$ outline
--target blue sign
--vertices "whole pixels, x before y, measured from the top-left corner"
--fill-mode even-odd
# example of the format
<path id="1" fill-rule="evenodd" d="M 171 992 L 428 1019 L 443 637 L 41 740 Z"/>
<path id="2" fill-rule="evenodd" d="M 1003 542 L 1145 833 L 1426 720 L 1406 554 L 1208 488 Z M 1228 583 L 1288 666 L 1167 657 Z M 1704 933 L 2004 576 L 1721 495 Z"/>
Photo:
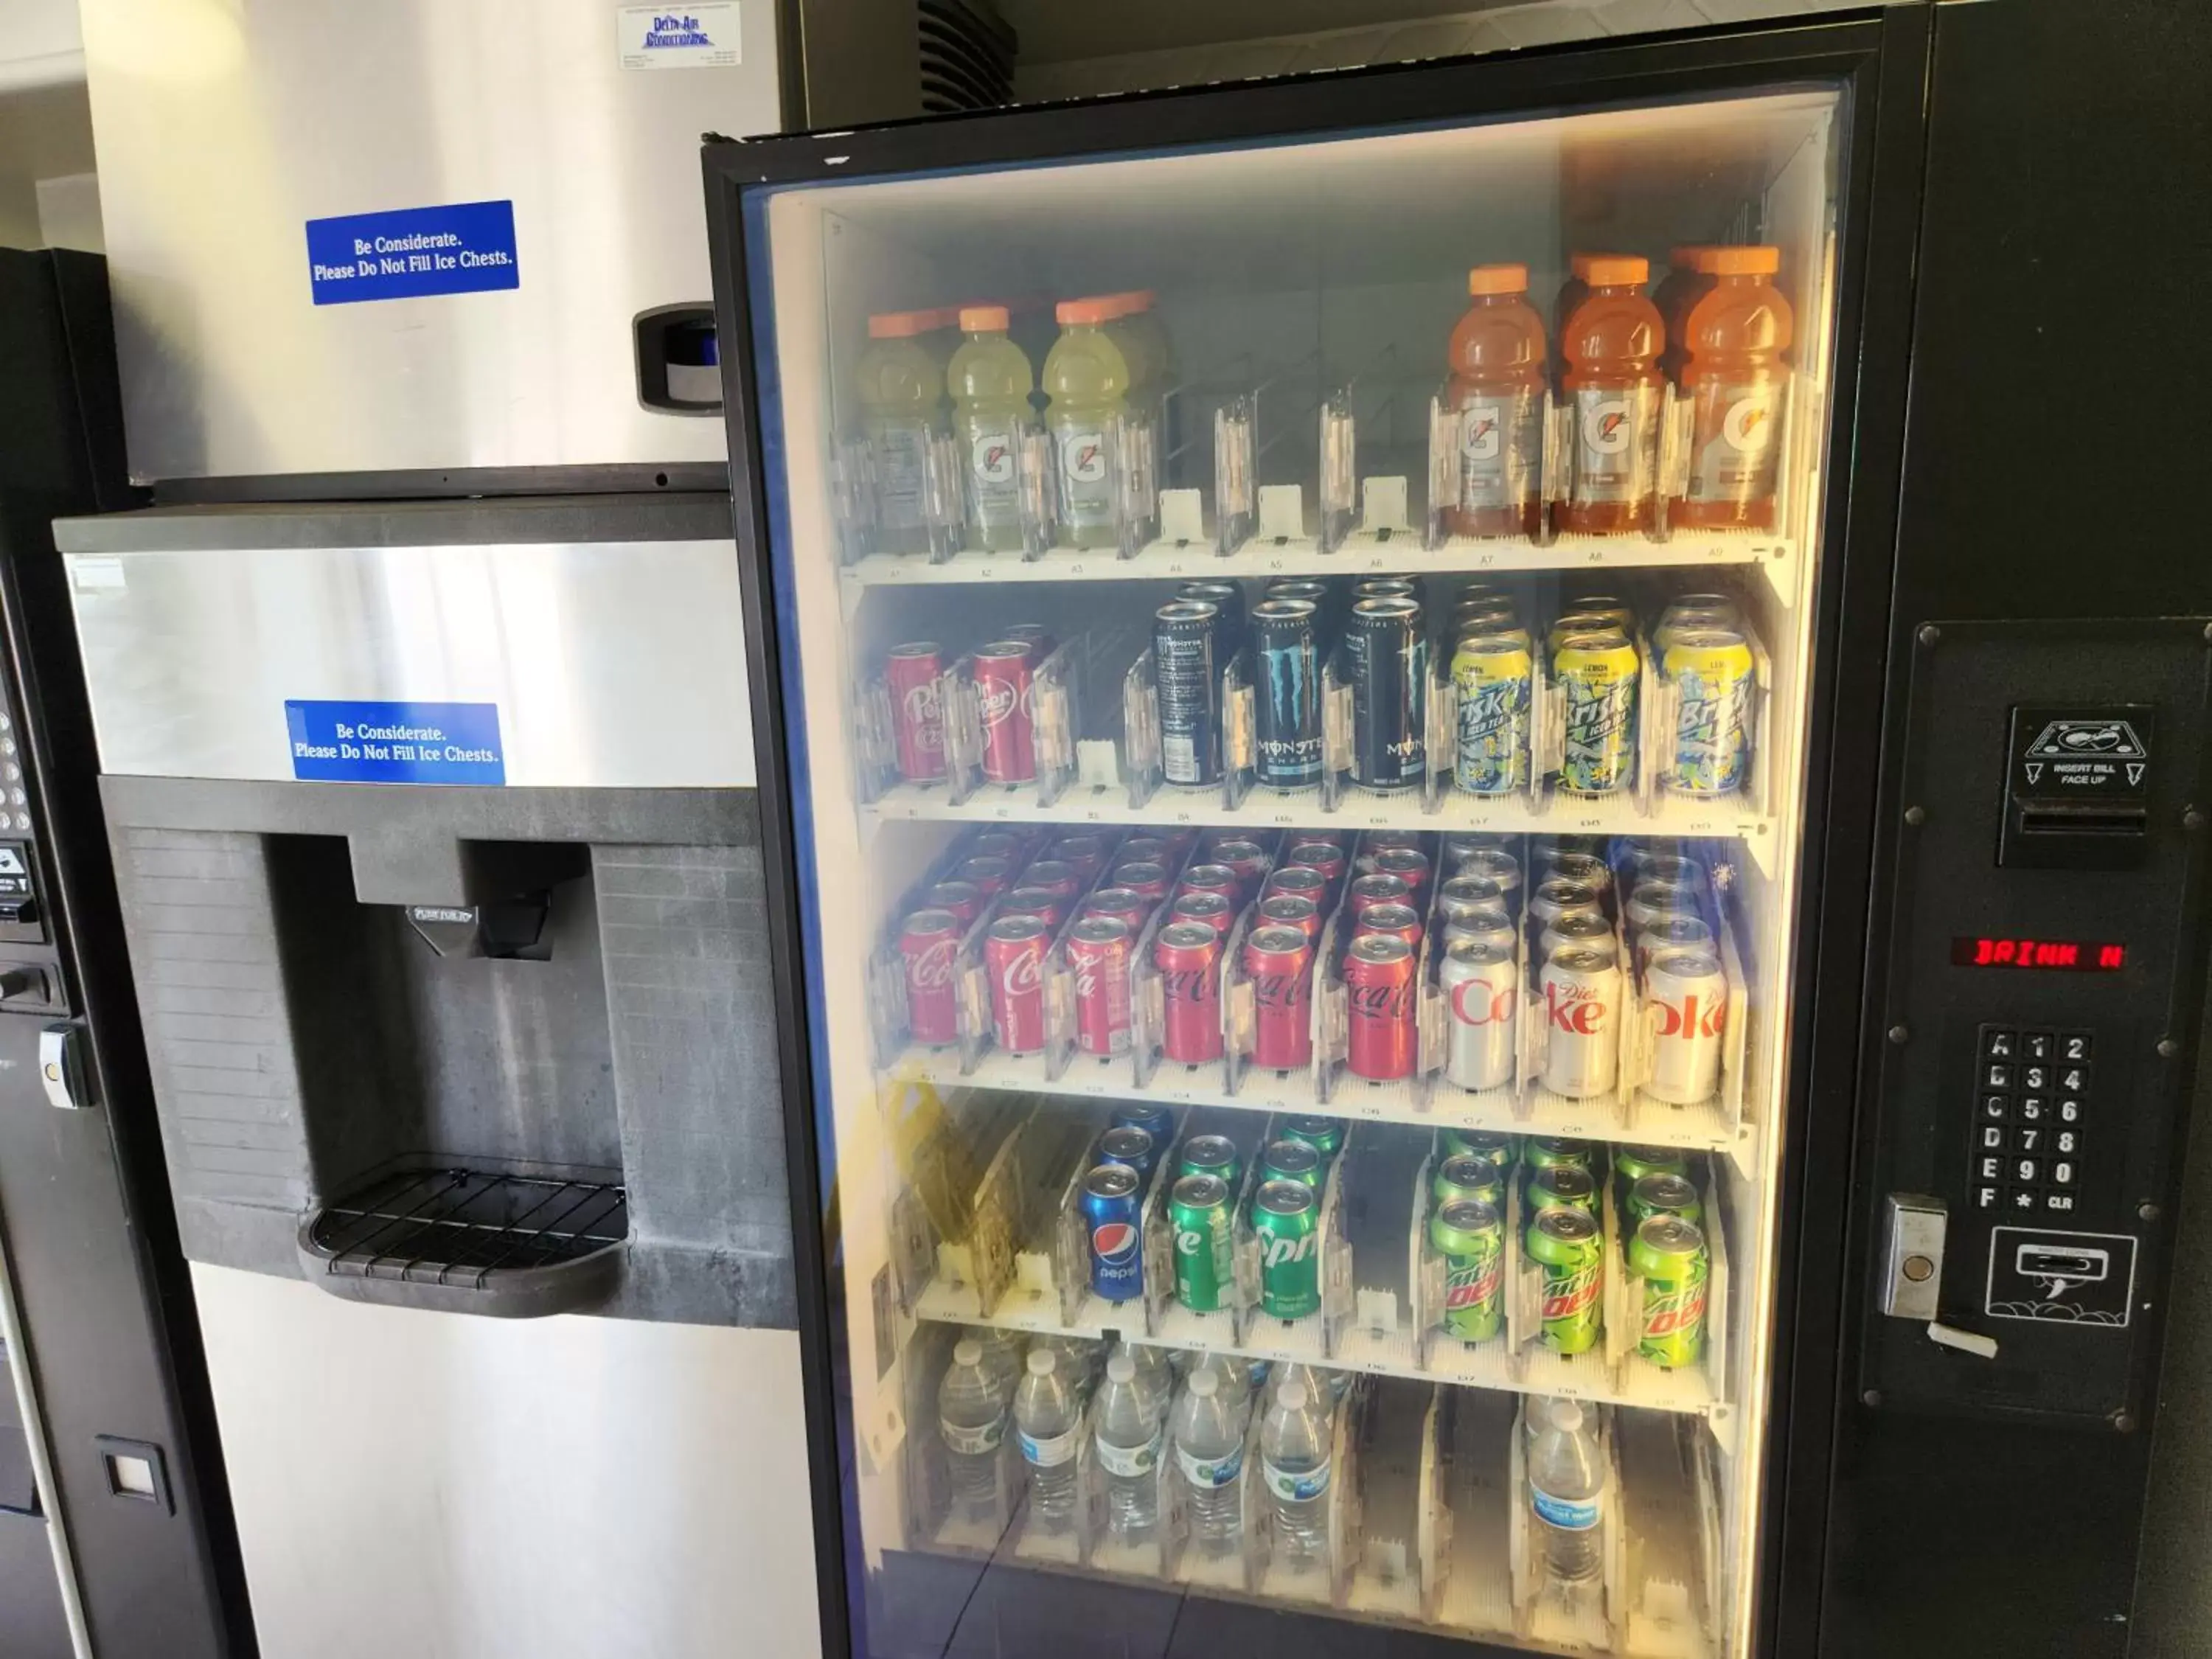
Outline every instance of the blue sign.
<path id="1" fill-rule="evenodd" d="M 520 279 L 512 202 L 502 200 L 409 209 L 307 221 L 305 224 L 313 304 L 319 306 L 517 288 Z"/>
<path id="2" fill-rule="evenodd" d="M 294 776 L 298 781 L 409 784 L 503 785 L 507 780 L 495 703 L 307 701 L 289 700 L 285 707 Z"/>

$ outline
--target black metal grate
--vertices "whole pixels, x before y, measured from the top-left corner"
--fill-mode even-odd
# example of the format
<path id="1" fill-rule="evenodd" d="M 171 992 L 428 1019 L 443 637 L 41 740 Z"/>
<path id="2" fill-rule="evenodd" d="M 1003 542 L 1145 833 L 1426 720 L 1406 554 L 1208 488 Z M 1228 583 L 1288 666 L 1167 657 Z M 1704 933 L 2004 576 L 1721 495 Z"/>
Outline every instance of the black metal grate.
<path id="1" fill-rule="evenodd" d="M 623 1242 L 627 1236 L 627 1192 L 618 1184 L 575 1179 L 518 1176 L 447 1166 L 391 1173 L 322 1209 L 311 1227 L 310 1240 L 331 1273 L 483 1289 L 494 1274 L 570 1263 Z"/>

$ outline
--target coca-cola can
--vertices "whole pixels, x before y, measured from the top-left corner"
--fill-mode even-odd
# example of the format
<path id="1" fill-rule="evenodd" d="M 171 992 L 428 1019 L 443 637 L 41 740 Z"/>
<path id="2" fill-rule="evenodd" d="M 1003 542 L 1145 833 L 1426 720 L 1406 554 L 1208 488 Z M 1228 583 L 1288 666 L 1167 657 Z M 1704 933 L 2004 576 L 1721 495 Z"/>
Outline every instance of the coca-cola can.
<path id="1" fill-rule="evenodd" d="M 1034 1054 L 1043 1049 L 1046 1036 L 1042 969 L 1048 932 L 1042 920 L 1030 916 L 1011 916 L 994 921 L 986 934 L 983 954 L 989 982 L 994 1039 L 1000 1049 L 1013 1054 Z"/>
<path id="2" fill-rule="evenodd" d="M 1224 938 L 1235 923 L 1237 909 L 1234 897 L 1217 892 L 1200 890 L 1180 893 L 1173 902 L 1170 912 L 1171 921 L 1176 922 L 1203 922 Z"/>
<path id="3" fill-rule="evenodd" d="M 1516 1082 L 1516 1034 L 1518 1011 L 1517 970 L 1512 951 L 1495 944 L 1462 939 L 1449 945 L 1437 974 L 1444 1003 L 1447 1036 L 1444 1069 L 1447 1080 L 1462 1089 L 1480 1091 L 1507 1086 Z"/>
<path id="4" fill-rule="evenodd" d="M 1414 894 L 1416 905 L 1431 877 L 1431 864 L 1425 854 L 1413 848 L 1389 848 L 1380 850 L 1374 858 L 1375 872 L 1396 876 L 1406 882 Z"/>
<path id="5" fill-rule="evenodd" d="M 934 642 L 913 642 L 893 647 L 885 662 L 885 681 L 893 716 L 896 766 L 902 780 L 912 783 L 937 782 L 945 778 L 944 731 L 939 686 L 943 670 L 941 648 Z"/>
<path id="6" fill-rule="evenodd" d="M 1680 914 L 1697 915 L 1698 911 L 1697 891 L 1688 884 L 1643 880 L 1632 892 L 1624 912 L 1630 928 L 1640 933 L 1662 915 Z"/>
<path id="7" fill-rule="evenodd" d="M 1318 908 L 1325 903 L 1328 890 L 1328 880 L 1321 870 L 1310 866 L 1286 864 L 1272 870 L 1262 885 L 1262 897 L 1283 894 L 1291 894 L 1307 898 Z"/>
<path id="8" fill-rule="evenodd" d="M 1025 837 L 1021 834 L 1008 830 L 989 830 L 973 832 L 963 840 L 964 855 L 1004 857 L 1011 861 L 1023 855 L 1025 850 Z"/>
<path id="9" fill-rule="evenodd" d="M 1545 1087 L 1572 1099 L 1589 1098 L 1611 1091 L 1617 1081 L 1622 975 L 1611 954 L 1579 947 L 1558 951 L 1544 964 L 1540 979 L 1547 1033 L 1542 1079 Z"/>
<path id="10" fill-rule="evenodd" d="M 1004 890 L 1012 875 L 1011 860 L 1002 856 L 988 854 L 969 857 L 952 871 L 952 879 L 973 884 L 987 901 Z"/>
<path id="11" fill-rule="evenodd" d="M 1369 909 L 1379 905 L 1411 906 L 1413 896 L 1412 889 L 1401 878 L 1386 873 L 1370 873 L 1358 878 L 1351 884 L 1347 901 L 1348 906 L 1355 920 Z"/>
<path id="12" fill-rule="evenodd" d="M 1243 954 L 1243 969 L 1253 985 L 1255 1001 L 1253 1064 L 1266 1069 L 1285 1070 L 1308 1066 L 1312 1058 L 1312 1029 L 1310 999 L 1313 949 L 1304 932 L 1294 927 L 1268 926 L 1255 928 L 1247 936 Z"/>
<path id="13" fill-rule="evenodd" d="M 1063 898 L 1072 900 L 1079 893 L 1084 884 L 1080 872 L 1073 865 L 1058 860 L 1042 859 L 1031 862 L 1021 875 L 1023 885 L 1044 888 Z"/>
<path id="14" fill-rule="evenodd" d="M 1167 866 L 1158 863 L 1125 861 L 1117 865 L 1109 877 L 1109 885 L 1133 890 L 1156 903 L 1168 896 L 1170 878 Z"/>
<path id="15" fill-rule="evenodd" d="M 997 913 L 1002 916 L 1025 915 L 1034 916 L 1044 921 L 1048 931 L 1056 932 L 1067 914 L 1064 896 L 1046 889 L 1024 884 L 1010 890 L 1000 902 Z"/>
<path id="16" fill-rule="evenodd" d="M 1231 900 L 1240 898 L 1243 890 L 1241 880 L 1237 872 L 1226 864 L 1204 863 L 1191 866 L 1185 871 L 1178 885 L 1180 892 L 1212 892 Z"/>
<path id="17" fill-rule="evenodd" d="M 1322 927 L 1322 918 L 1313 899 L 1301 893 L 1284 891 L 1269 895 L 1260 902 L 1258 927 L 1293 927 L 1305 935 L 1310 944 L 1317 944 Z"/>
<path id="18" fill-rule="evenodd" d="M 1728 1006 L 1728 985 L 1719 956 L 1708 946 L 1662 950 L 1653 956 L 1645 975 L 1645 996 L 1654 1019 L 1651 1073 L 1644 1088 L 1657 1099 L 1677 1104 L 1692 1104 L 1709 1099 L 1718 1089 Z"/>
<path id="19" fill-rule="evenodd" d="M 1046 859 L 1067 864 L 1076 869 L 1085 882 L 1093 879 L 1103 867 L 1107 851 L 1104 838 L 1095 835 L 1079 835 L 1062 837 L 1052 842 L 1045 850 Z"/>
<path id="20" fill-rule="evenodd" d="M 1247 838 L 1218 841 L 1211 849 L 1210 862 L 1232 869 L 1240 883 L 1242 893 L 1247 896 L 1255 896 L 1272 866 L 1273 859 L 1260 844 Z"/>
<path id="21" fill-rule="evenodd" d="M 1495 904 L 1474 909 L 1445 921 L 1444 938 L 1447 944 L 1462 939 L 1471 939 L 1496 945 L 1511 954 L 1517 942 L 1517 929 L 1502 904 Z"/>
<path id="22" fill-rule="evenodd" d="M 1322 875 L 1332 891 L 1342 878 L 1348 865 L 1343 848 L 1334 842 L 1303 836 L 1291 845 L 1285 854 L 1285 862 L 1288 865 L 1315 869 Z"/>
<path id="23" fill-rule="evenodd" d="M 1031 696 L 1032 669 L 1029 646 L 1019 640 L 1006 639 L 981 647 L 973 653 L 973 676 L 981 709 L 983 750 L 981 767 L 985 778 L 998 784 L 1032 781 L 1035 769 Z"/>
<path id="24" fill-rule="evenodd" d="M 1360 847 L 1363 860 L 1382 851 L 1393 848 L 1418 848 L 1420 844 L 1419 831 L 1378 829 L 1367 831 L 1361 837 Z"/>
<path id="25" fill-rule="evenodd" d="M 1448 924 L 1483 909 L 1503 907 L 1505 895 L 1497 884 L 1480 877 L 1457 876 L 1446 880 L 1438 890 L 1437 909 Z"/>
<path id="26" fill-rule="evenodd" d="M 1096 890 L 1082 902 L 1082 913 L 1087 915 L 1109 915 L 1127 922 L 1133 933 L 1140 930 L 1153 908 L 1154 901 L 1134 890 L 1125 887 L 1109 886 Z"/>
<path id="27" fill-rule="evenodd" d="M 963 928 L 972 924 L 981 911 L 985 896 L 974 884 L 965 881 L 951 880 L 933 884 L 924 891 L 921 900 L 926 908 L 949 910 L 957 916 Z"/>
<path id="28" fill-rule="evenodd" d="M 1650 962 L 1660 952 L 1679 949 L 1702 947 L 1717 953 L 1717 946 L 1712 929 L 1698 916 L 1683 914 L 1662 915 L 1635 936 L 1633 957 L 1635 970 L 1640 980 L 1648 971 Z"/>
<path id="29" fill-rule="evenodd" d="M 1392 934 L 1372 934 L 1354 939 L 1346 955 L 1344 974 L 1347 996 L 1347 1069 L 1354 1075 L 1375 1081 L 1413 1077 L 1418 1061 L 1417 963 L 1412 946 Z"/>
<path id="30" fill-rule="evenodd" d="M 1565 877 L 1547 877 L 1537 884 L 1528 899 L 1528 915 L 1532 931 L 1540 933 L 1562 915 L 1570 910 L 1602 911 L 1598 890 L 1587 883 Z"/>
<path id="31" fill-rule="evenodd" d="M 1076 1042 L 1081 1051 L 1098 1056 L 1126 1054 L 1131 1044 L 1131 1006 L 1130 969 L 1134 935 L 1127 923 L 1112 916 L 1095 915 L 1079 921 L 1071 930 L 1065 950 L 1074 981 Z"/>
<path id="32" fill-rule="evenodd" d="M 1380 933 L 1399 938 L 1417 951 L 1425 932 L 1419 911 L 1406 904 L 1379 904 L 1370 907 L 1356 915 L 1353 930 L 1355 938 Z"/>
<path id="33" fill-rule="evenodd" d="M 1617 945 L 1613 927 L 1600 910 L 1594 908 L 1566 910 L 1553 919 L 1538 936 L 1536 959 L 1540 963 L 1562 948 L 1590 948 L 1610 957 L 1617 955 Z"/>
<path id="34" fill-rule="evenodd" d="M 1145 862 L 1167 864 L 1171 862 L 1174 844 L 1168 840 L 1156 836 L 1133 836 L 1125 839 L 1115 851 L 1116 862 Z"/>
<path id="35" fill-rule="evenodd" d="M 1224 945 L 1220 934 L 1204 922 L 1176 922 L 1162 928 L 1155 939 L 1154 961 L 1163 981 L 1162 1049 L 1168 1060 L 1198 1064 L 1221 1059 L 1224 1049 L 1219 999 L 1220 963 Z"/>
<path id="36" fill-rule="evenodd" d="M 898 945 L 903 959 L 908 1030 L 914 1042 L 933 1046 L 953 1043 L 959 1036 L 956 973 L 957 954 L 966 926 L 954 912 L 940 908 L 924 908 L 909 914 L 902 924 Z"/>
<path id="37" fill-rule="evenodd" d="M 1043 624 L 1033 622 L 1015 623 L 1001 630 L 1006 640 L 1021 641 L 1028 649 L 1032 665 L 1042 664 L 1056 647 L 1057 641 Z"/>
<path id="38" fill-rule="evenodd" d="M 1500 849 L 1480 849 L 1468 855 L 1460 864 L 1455 874 L 1477 877 L 1493 882 L 1507 896 L 1510 903 L 1522 884 L 1519 861 L 1511 854 Z"/>

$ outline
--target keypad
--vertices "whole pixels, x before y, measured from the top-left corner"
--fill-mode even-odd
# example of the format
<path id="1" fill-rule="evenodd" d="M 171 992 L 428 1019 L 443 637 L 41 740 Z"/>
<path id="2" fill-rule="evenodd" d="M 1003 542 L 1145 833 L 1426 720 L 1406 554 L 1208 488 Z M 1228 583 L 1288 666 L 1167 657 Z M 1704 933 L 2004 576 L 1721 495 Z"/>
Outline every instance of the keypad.
<path id="1" fill-rule="evenodd" d="M 1984 1025 L 1978 1031 L 1977 1101 L 1970 1164 L 1972 1203 L 1976 1211 L 2016 1217 L 2069 1215 L 2078 1208 L 2086 1134 L 2085 1115 L 2092 1085 L 2094 1042 L 2091 1032 Z"/>

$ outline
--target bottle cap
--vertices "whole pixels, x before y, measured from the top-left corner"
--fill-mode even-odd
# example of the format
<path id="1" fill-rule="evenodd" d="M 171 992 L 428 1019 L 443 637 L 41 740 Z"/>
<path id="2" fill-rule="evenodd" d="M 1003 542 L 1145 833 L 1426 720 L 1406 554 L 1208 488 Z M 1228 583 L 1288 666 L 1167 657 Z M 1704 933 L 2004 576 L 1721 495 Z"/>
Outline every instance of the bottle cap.
<path id="1" fill-rule="evenodd" d="M 1153 290 L 1128 290 L 1097 296 L 1102 302 L 1112 307 L 1115 318 L 1129 316 L 1151 309 L 1155 302 L 1156 295 Z"/>
<path id="2" fill-rule="evenodd" d="M 930 320 L 932 313 L 925 312 L 897 312 L 872 314 L 868 319 L 868 335 L 872 339 L 912 337 L 926 331 L 933 325 Z"/>
<path id="3" fill-rule="evenodd" d="M 1480 296 L 1526 292 L 1528 286 L 1528 271 L 1525 264 L 1510 263 L 1480 265 L 1470 269 L 1468 285 L 1470 295 Z"/>
<path id="4" fill-rule="evenodd" d="M 1190 1392 L 1202 1399 L 1213 1397 L 1218 1392 L 1219 1375 L 1210 1368 L 1194 1370 L 1189 1377 L 1188 1385 Z"/>
<path id="5" fill-rule="evenodd" d="M 1669 250 L 1668 263 L 1672 267 L 1704 272 L 1711 270 L 1707 260 L 1715 250 L 1712 245 L 1684 244 L 1673 246 Z"/>
<path id="6" fill-rule="evenodd" d="M 960 307 L 957 321 L 962 331 L 971 332 L 1005 332 L 1010 325 L 1009 309 L 1002 305 L 981 305 Z"/>
<path id="7" fill-rule="evenodd" d="M 1576 1431 L 1583 1426 L 1583 1414 L 1581 1406 L 1571 1401 L 1554 1401 L 1547 1411 L 1547 1419 L 1551 1426 L 1567 1432 Z"/>
<path id="8" fill-rule="evenodd" d="M 1127 1382 L 1133 1381 L 1136 1374 L 1136 1365 L 1133 1358 L 1126 1354 L 1117 1354 L 1109 1360 L 1107 1366 L 1107 1375 L 1109 1380 L 1118 1382 Z"/>
<path id="9" fill-rule="evenodd" d="M 1095 325 L 1112 319 L 1115 313 L 1111 299 L 1096 296 L 1059 301 L 1054 313 L 1056 320 L 1063 325 Z"/>
<path id="10" fill-rule="evenodd" d="M 1569 263 L 1571 276 L 1586 283 L 1589 280 L 1589 266 L 1594 261 L 1608 256 L 1584 252 L 1571 253 Z"/>
<path id="11" fill-rule="evenodd" d="M 1711 264 L 1707 267 L 1713 274 L 1723 276 L 1772 276 L 1779 270 L 1779 248 L 1769 246 L 1717 246 L 1710 251 Z"/>
<path id="12" fill-rule="evenodd" d="M 1296 1380 L 1285 1382 L 1279 1389 L 1276 1397 L 1279 1406 L 1293 1413 L 1303 1412 L 1309 1403 L 1309 1395 L 1304 1382 Z"/>
<path id="13" fill-rule="evenodd" d="M 1589 261 L 1586 279 L 1592 287 L 1642 285 L 1649 280 L 1649 262 L 1642 256 L 1609 254 L 1592 256 Z"/>
<path id="14" fill-rule="evenodd" d="M 954 1348 L 953 1358 L 956 1365 L 972 1366 L 980 1364 L 982 1352 L 981 1343 L 972 1339 L 960 1340 Z"/>
<path id="15" fill-rule="evenodd" d="M 1030 1376 L 1042 1376 L 1051 1375 L 1056 1367 L 1056 1355 L 1048 1349 L 1038 1348 L 1031 1350 L 1027 1357 L 1026 1366 Z"/>

